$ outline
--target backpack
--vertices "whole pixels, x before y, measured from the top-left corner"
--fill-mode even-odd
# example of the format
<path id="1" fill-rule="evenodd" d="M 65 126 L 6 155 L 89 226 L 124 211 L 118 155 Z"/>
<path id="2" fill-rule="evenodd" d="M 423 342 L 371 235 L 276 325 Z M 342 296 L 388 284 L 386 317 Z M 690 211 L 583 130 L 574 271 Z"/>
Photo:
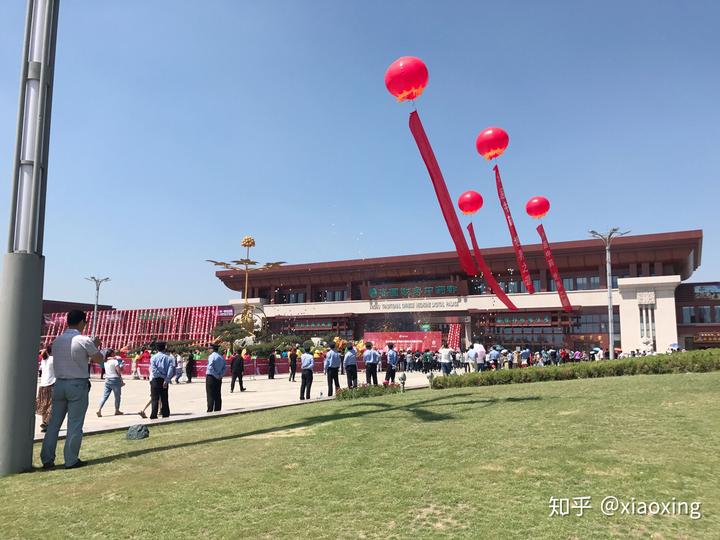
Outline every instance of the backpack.
<path id="1" fill-rule="evenodd" d="M 140 424 L 131 426 L 128 430 L 127 435 L 127 440 L 138 440 L 143 439 L 149 437 L 149 430 L 147 426 Z"/>

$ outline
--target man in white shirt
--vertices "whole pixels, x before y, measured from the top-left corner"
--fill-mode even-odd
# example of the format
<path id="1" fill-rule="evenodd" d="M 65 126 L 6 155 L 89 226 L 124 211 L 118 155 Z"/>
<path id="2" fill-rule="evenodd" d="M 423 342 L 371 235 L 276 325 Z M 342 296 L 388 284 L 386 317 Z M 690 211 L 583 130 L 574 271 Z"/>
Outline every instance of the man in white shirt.
<path id="1" fill-rule="evenodd" d="M 122 378 L 121 368 L 118 361 L 117 357 L 115 357 L 114 350 L 108 349 L 105 360 L 105 385 L 103 395 L 100 401 L 99 408 L 96 413 L 98 417 L 102 417 L 102 408 L 112 392 L 114 394 L 115 410 L 115 415 L 120 415 L 125 414 L 120 410 L 121 392 L 121 387 L 125 384 Z"/>
<path id="2" fill-rule="evenodd" d="M 452 357 L 451 359 L 452 351 L 448 347 L 446 342 L 443 342 L 441 348 L 438 352 L 440 356 L 439 360 L 442 371 L 444 375 L 450 375 L 452 368 Z"/>
<path id="3" fill-rule="evenodd" d="M 86 464 L 78 458 L 82 441 L 84 420 L 88 405 L 88 394 L 90 388 L 88 366 L 88 362 L 103 363 L 103 356 L 99 351 L 100 341 L 97 337 L 93 339 L 87 336 L 83 336 L 82 332 L 86 325 L 86 317 L 84 311 L 73 310 L 68 313 L 67 320 L 68 329 L 53 342 L 54 369 L 56 380 L 53 396 L 51 417 L 41 451 L 41 460 L 44 468 L 53 468 L 59 431 L 66 414 L 68 418 L 67 433 L 64 449 L 65 468 L 69 469 L 84 466 Z"/>
<path id="4" fill-rule="evenodd" d="M 481 371 L 485 369 L 486 356 L 487 354 L 485 347 L 480 343 L 475 343 L 472 348 L 476 351 L 477 371 Z"/>

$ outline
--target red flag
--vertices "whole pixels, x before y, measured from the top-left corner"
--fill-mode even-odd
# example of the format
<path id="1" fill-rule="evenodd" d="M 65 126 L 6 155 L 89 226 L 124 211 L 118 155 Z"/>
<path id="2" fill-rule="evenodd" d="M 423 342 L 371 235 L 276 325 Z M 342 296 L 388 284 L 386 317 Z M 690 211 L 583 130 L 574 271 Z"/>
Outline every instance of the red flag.
<path id="1" fill-rule="evenodd" d="M 534 294 L 535 290 L 531 279 L 521 243 L 520 243 L 505 194 L 500 175 L 498 166 L 496 164 L 493 169 L 495 173 L 497 191 L 508 226 L 522 279 L 529 294 Z"/>
<path id="2" fill-rule="evenodd" d="M 409 126 L 430 176 L 441 210 L 457 252 L 462 267 L 465 273 L 471 276 L 477 275 L 478 271 L 474 263 L 464 236 L 445 182 L 431 146 L 416 110 L 410 114 Z"/>
<path id="3" fill-rule="evenodd" d="M 503 290 L 502 290 L 492 274 L 491 270 L 484 259 L 477 243 L 473 225 L 471 222 L 467 227 L 467 229 L 470 235 L 476 261 L 488 285 L 498 298 L 508 309 L 513 311 L 518 309 Z"/>
<path id="4" fill-rule="evenodd" d="M 553 256 L 542 223 L 536 229 L 540 235 L 544 252 L 548 267 L 555 282 L 558 294 L 560 298 L 563 309 L 568 312 L 573 310 L 569 300 Z"/>

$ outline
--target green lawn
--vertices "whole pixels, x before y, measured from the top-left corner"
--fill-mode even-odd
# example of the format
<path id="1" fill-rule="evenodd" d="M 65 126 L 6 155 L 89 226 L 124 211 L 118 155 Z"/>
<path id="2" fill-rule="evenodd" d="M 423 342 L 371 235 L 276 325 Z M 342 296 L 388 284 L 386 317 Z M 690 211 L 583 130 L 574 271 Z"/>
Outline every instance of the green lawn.
<path id="1" fill-rule="evenodd" d="M 684 538 L 719 538 L 720 530 L 720 372 L 701 374 L 638 376 L 446 390 L 424 390 L 372 399 L 322 403 L 152 428 L 150 438 L 141 442 L 126 441 L 122 432 L 86 437 L 81 456 L 92 464 L 80 470 L 41 471 L 0 479 L 0 538 L 295 538 Z M 630 501 L 702 501 L 702 518 L 694 521 L 687 516 L 604 516 L 599 509 L 601 498 L 612 495 Z M 591 496 L 593 508 L 583 516 L 549 517 L 549 498 Z"/>

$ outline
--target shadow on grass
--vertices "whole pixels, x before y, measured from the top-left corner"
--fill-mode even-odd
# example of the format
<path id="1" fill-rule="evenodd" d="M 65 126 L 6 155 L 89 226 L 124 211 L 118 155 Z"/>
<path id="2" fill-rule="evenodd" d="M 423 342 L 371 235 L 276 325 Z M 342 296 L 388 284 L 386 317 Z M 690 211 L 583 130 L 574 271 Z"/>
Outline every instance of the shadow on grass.
<path id="1" fill-rule="evenodd" d="M 88 465 L 102 464 L 115 461 L 120 458 L 137 457 L 150 453 L 166 451 L 212 443 L 228 441 L 293 429 L 308 427 L 332 421 L 350 419 L 391 412 L 403 412 L 412 414 L 416 419 L 425 422 L 433 422 L 451 420 L 455 418 L 453 414 L 434 411 L 430 408 L 468 406 L 466 409 L 475 409 L 479 406 L 487 407 L 502 402 L 507 403 L 542 400 L 537 396 L 499 399 L 495 398 L 480 398 L 457 401 L 457 399 L 475 395 L 470 393 L 441 396 L 426 399 L 406 406 L 402 405 L 392 405 L 385 403 L 354 403 L 349 405 L 348 409 L 361 408 L 366 410 L 355 410 L 307 417 L 299 421 L 279 426 L 209 438 L 184 442 L 162 446 L 134 450 L 107 456 L 101 458 L 87 460 Z"/>

